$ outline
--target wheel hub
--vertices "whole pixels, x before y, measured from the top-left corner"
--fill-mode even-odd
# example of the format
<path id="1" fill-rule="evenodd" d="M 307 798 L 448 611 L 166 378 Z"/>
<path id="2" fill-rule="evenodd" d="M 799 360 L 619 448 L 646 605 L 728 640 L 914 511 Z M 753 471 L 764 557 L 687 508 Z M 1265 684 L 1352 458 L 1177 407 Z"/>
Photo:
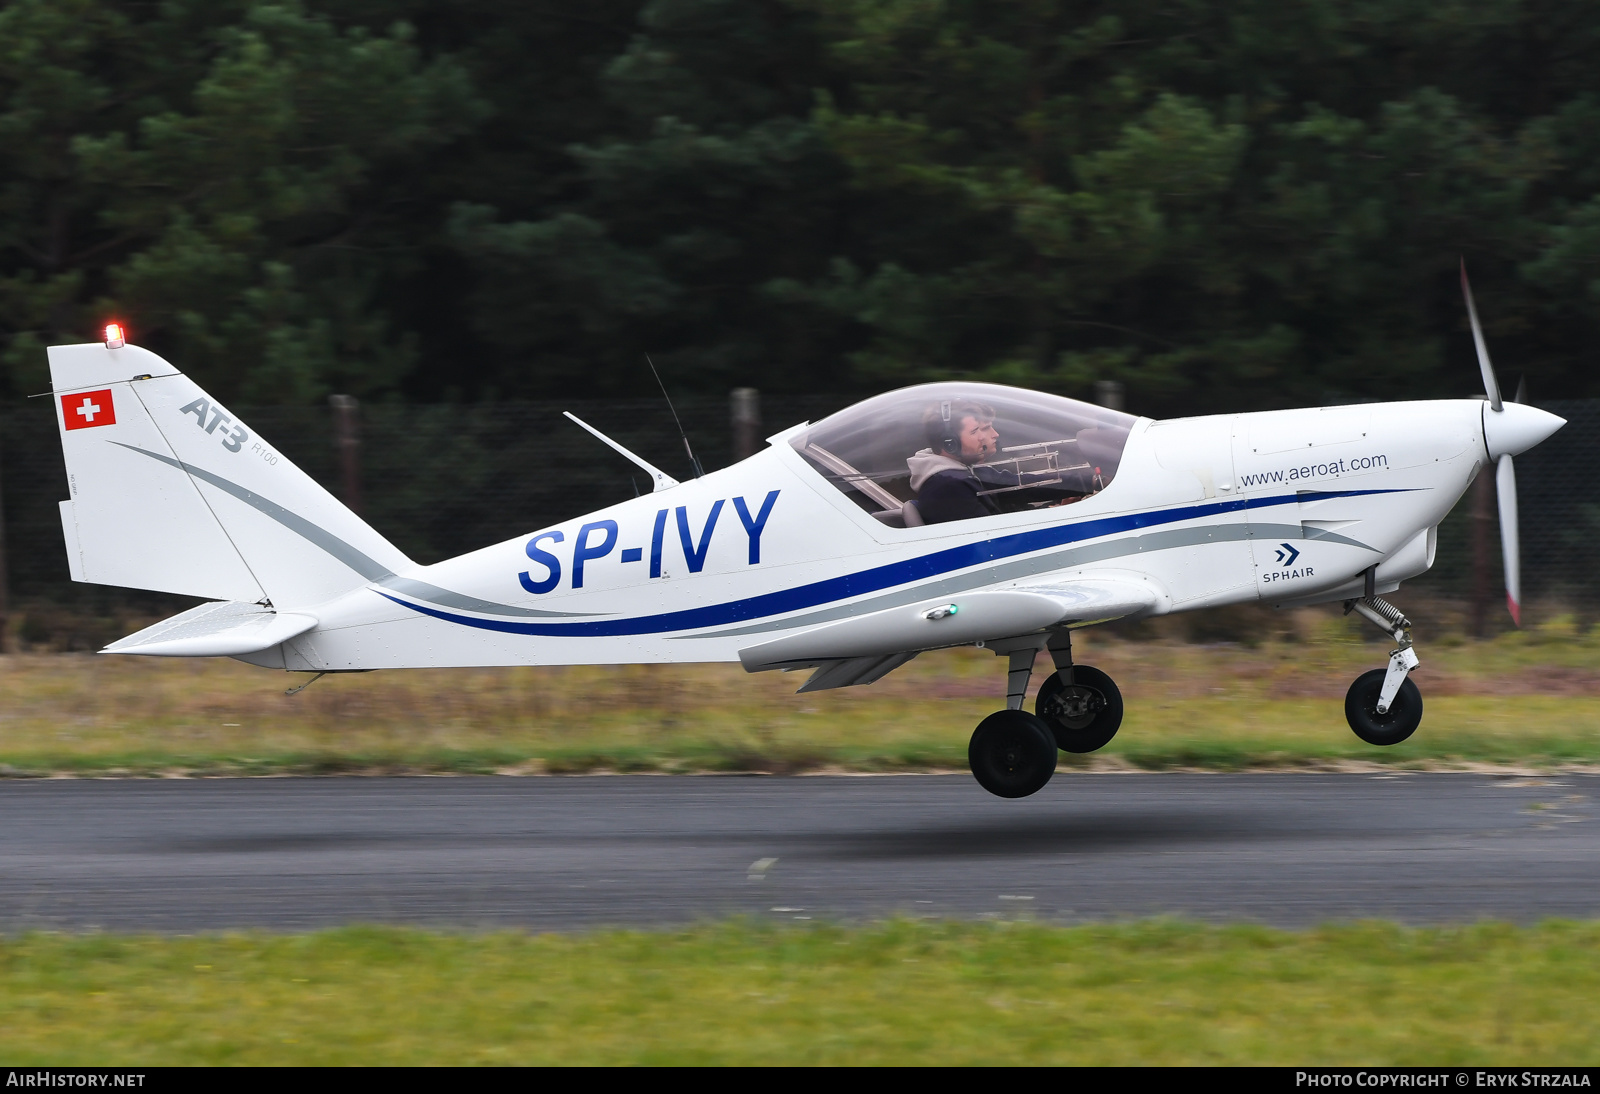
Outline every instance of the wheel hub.
<path id="1" fill-rule="evenodd" d="M 1095 689 L 1074 685 L 1064 687 L 1046 702 L 1046 713 L 1065 728 L 1074 730 L 1087 728 L 1106 707 L 1106 701 L 1103 695 Z"/>
<path id="2" fill-rule="evenodd" d="M 1022 742 L 1013 738 L 1004 745 L 1001 750 L 1001 765 L 1009 772 L 1015 772 L 1026 763 L 1027 759 Z"/>

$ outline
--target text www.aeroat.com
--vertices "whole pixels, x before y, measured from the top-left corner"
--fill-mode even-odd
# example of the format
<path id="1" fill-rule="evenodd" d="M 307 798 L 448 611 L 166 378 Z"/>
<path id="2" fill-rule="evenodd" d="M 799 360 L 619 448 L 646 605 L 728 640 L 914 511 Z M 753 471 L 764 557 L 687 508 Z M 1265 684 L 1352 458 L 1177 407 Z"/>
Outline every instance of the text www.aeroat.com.
<path id="1" fill-rule="evenodd" d="M 1377 455 L 1338 460 L 1240 476 L 1240 484 L 1242 488 L 1258 485 L 1280 484 L 1314 478 L 1324 478 L 1350 472 L 1388 468 L 1387 455 Z"/>

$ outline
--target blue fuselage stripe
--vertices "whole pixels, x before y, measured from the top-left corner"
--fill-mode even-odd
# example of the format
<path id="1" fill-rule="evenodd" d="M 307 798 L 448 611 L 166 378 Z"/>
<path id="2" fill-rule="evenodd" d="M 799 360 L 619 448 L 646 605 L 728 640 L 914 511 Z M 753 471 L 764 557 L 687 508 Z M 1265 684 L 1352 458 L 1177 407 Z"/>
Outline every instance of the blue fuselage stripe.
<path id="1" fill-rule="evenodd" d="M 1021 555 L 1114 534 L 1222 514 L 1304 501 L 1404 492 L 1399 490 L 1361 490 L 1333 492 L 1311 492 L 1262 498 L 1242 498 L 1039 528 L 966 544 L 824 580 L 728 602 L 645 616 L 555 623 L 471 617 L 400 599 L 379 588 L 374 590 L 403 607 L 440 619 L 487 630 L 532 636 L 603 637 L 666 633 L 720 626 L 812 608 Z"/>

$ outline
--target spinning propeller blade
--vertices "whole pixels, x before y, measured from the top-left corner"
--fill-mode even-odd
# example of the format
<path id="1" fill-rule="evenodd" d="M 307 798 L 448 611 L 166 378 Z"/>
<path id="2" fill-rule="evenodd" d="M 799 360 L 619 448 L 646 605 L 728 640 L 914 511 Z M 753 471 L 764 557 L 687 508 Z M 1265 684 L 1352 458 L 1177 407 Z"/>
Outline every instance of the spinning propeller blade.
<path id="1" fill-rule="evenodd" d="M 1520 587 L 1520 549 L 1516 482 L 1513 459 L 1509 453 L 1499 456 L 1496 477 L 1499 518 L 1508 608 L 1515 625 L 1520 627 L 1521 592 Z"/>
<path id="2" fill-rule="evenodd" d="M 1515 624 L 1520 626 L 1521 597 L 1519 524 L 1517 494 L 1513 455 L 1525 451 L 1544 440 L 1566 423 L 1563 419 L 1525 404 L 1525 377 L 1519 382 L 1515 398 L 1503 403 L 1484 339 L 1463 259 L 1460 268 L 1461 283 L 1487 398 L 1487 407 L 1483 416 L 1485 449 L 1489 459 L 1497 463 L 1496 476 L 1499 516 L 1508 607 Z"/>
<path id="3" fill-rule="evenodd" d="M 1512 456 L 1507 452 L 1498 457 L 1496 481 L 1502 549 L 1508 606 L 1515 625 L 1520 626 L 1520 545 L 1515 474 Z M 1490 411 L 1502 415 L 1504 410 L 1497 381 L 1484 339 L 1468 278 L 1463 257 L 1460 264 L 1460 278 Z M 1522 390 L 1519 384 L 1517 403 L 1521 401 Z"/>
<path id="4" fill-rule="evenodd" d="M 1503 406 L 1499 388 L 1486 346 L 1466 271 L 1463 257 L 1460 261 L 1460 275 L 1461 285 L 1468 311 L 1472 333 L 1485 389 L 1491 410 L 1495 412 L 1502 412 Z"/>

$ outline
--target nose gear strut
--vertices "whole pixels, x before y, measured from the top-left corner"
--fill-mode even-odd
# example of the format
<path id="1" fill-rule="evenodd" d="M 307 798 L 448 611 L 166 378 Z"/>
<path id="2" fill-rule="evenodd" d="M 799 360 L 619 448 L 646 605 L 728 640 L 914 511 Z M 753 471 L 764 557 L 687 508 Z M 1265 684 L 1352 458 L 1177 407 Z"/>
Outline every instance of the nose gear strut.
<path id="1" fill-rule="evenodd" d="M 1398 645 L 1391 653 L 1387 670 L 1376 707 L 1377 714 L 1388 714 L 1397 693 L 1411 671 L 1420 665 L 1420 661 L 1413 648 L 1413 642 L 1410 634 L 1411 622 L 1399 609 L 1375 594 L 1347 601 L 1345 605 L 1346 614 L 1354 611 L 1391 635 Z"/>
<path id="2" fill-rule="evenodd" d="M 1389 634 L 1397 645 L 1391 652 L 1386 669 L 1367 672 L 1358 677 L 1347 693 L 1345 708 L 1347 719 L 1353 731 L 1366 742 L 1377 745 L 1392 745 L 1407 739 L 1420 723 L 1422 712 L 1421 694 L 1408 675 L 1420 664 L 1410 633 L 1412 623 L 1398 608 L 1377 596 L 1374 589 L 1373 570 L 1368 569 L 1365 595 L 1345 602 L 1345 614 L 1355 612 Z"/>

